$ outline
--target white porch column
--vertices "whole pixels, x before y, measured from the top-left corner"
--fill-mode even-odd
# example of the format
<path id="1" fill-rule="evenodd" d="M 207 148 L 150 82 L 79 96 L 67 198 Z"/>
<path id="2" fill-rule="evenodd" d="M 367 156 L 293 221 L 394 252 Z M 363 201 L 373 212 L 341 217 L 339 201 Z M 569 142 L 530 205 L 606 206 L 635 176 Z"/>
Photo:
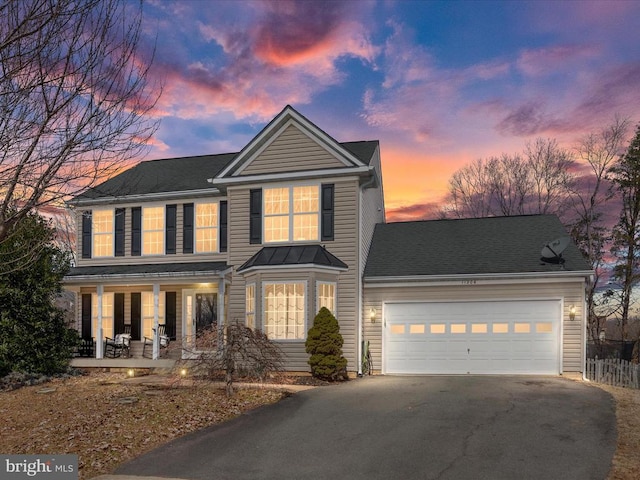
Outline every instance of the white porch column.
<path id="1" fill-rule="evenodd" d="M 97 322 L 96 345 L 96 358 L 100 359 L 104 357 L 104 345 L 103 322 L 103 302 L 104 286 L 101 284 L 97 284 Z"/>
<path id="2" fill-rule="evenodd" d="M 159 358 L 160 343 L 160 339 L 158 330 L 159 322 L 159 299 L 160 287 L 159 283 L 154 283 L 153 286 L 154 317 L 153 329 L 154 327 L 153 347 L 152 358 L 155 360 Z"/>
<path id="3" fill-rule="evenodd" d="M 219 328 L 222 328 L 226 324 L 225 319 L 225 314 L 226 310 L 224 302 L 225 295 L 226 289 L 226 283 L 224 278 L 221 278 L 218 282 L 218 312 L 217 312 Z"/>

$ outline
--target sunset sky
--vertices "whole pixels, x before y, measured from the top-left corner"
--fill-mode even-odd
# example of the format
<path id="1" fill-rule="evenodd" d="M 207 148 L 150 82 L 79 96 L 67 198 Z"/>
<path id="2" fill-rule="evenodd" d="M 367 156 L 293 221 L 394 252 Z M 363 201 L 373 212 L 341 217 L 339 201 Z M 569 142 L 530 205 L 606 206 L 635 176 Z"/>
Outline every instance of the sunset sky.
<path id="1" fill-rule="evenodd" d="M 455 170 L 478 158 L 521 151 L 527 141 L 540 137 L 553 138 L 571 148 L 581 136 L 611 122 L 616 114 L 640 121 L 640 1 L 389 1 L 188 1 L 148 0 L 144 6 L 144 45 L 157 43 L 152 78 L 163 81 L 164 89 L 155 113 L 162 119 L 147 159 L 238 151 L 288 103 L 339 141 L 376 140 L 381 141 L 387 220 L 430 218 L 446 192 L 448 179 Z"/>

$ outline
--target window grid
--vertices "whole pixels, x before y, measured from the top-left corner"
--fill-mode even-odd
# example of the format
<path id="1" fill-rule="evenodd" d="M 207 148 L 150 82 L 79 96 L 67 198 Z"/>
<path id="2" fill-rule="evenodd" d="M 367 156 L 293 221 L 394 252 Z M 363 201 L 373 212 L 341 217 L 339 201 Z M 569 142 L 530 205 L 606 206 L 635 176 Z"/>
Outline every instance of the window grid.
<path id="1" fill-rule="evenodd" d="M 114 310 L 114 293 L 103 293 L 102 298 L 102 320 L 103 338 L 106 337 L 113 338 Z M 92 295 L 92 336 L 97 338 L 98 328 L 98 295 L 94 292 Z"/>
<path id="2" fill-rule="evenodd" d="M 322 307 L 326 307 L 335 317 L 336 313 L 336 287 L 335 283 L 318 282 L 317 287 L 317 310 L 319 311 Z"/>
<path id="3" fill-rule="evenodd" d="M 195 237 L 196 243 L 196 253 L 209 253 L 218 251 L 218 228 L 219 224 L 218 215 L 218 203 L 204 203 L 200 204 L 196 204 L 195 221 L 196 233 Z"/>
<path id="4" fill-rule="evenodd" d="M 305 283 L 264 283 L 264 331 L 271 340 L 297 340 L 304 339 L 306 335 L 305 320 Z"/>
<path id="5" fill-rule="evenodd" d="M 164 207 L 144 207 L 142 212 L 143 222 L 142 242 L 144 255 L 155 255 L 164 253 L 164 220 L 165 216 L 164 211 Z"/>
<path id="6" fill-rule="evenodd" d="M 305 186 L 264 189 L 264 237 L 266 243 L 290 241 L 314 241 L 319 239 L 319 233 L 320 189 L 318 185 L 313 186 Z"/>
<path id="7" fill-rule="evenodd" d="M 252 329 L 256 328 L 255 327 L 255 284 L 250 284 L 246 286 L 246 303 L 245 307 L 246 317 L 246 326 Z"/>
<path id="8" fill-rule="evenodd" d="M 154 314 L 154 296 L 153 292 L 142 292 L 142 323 L 143 335 L 144 337 L 153 338 Z M 165 323 L 164 313 L 165 311 L 165 292 L 161 291 L 159 295 L 158 320 L 159 324 Z"/>
<path id="9" fill-rule="evenodd" d="M 93 212 L 93 257 L 104 257 L 113 256 L 114 252 L 114 215 L 113 210 L 97 210 Z"/>

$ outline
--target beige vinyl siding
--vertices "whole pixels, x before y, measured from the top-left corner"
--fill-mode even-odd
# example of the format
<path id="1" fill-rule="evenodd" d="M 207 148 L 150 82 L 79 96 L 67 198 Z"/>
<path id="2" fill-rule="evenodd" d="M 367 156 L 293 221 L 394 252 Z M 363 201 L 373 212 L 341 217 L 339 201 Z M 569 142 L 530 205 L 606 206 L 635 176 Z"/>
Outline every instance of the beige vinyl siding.
<path id="1" fill-rule="evenodd" d="M 376 187 L 367 189 L 361 191 L 361 220 L 360 245 L 360 256 L 361 260 L 360 269 L 360 277 L 363 274 L 372 240 L 375 227 L 376 224 L 385 222 L 384 213 L 384 201 L 383 197 L 382 186 L 380 185 Z M 372 159 L 371 165 L 375 168 L 378 174 L 381 179 L 379 148 Z"/>
<path id="2" fill-rule="evenodd" d="M 125 256 L 117 257 L 116 256 L 85 259 L 82 258 L 82 212 L 102 207 L 85 208 L 79 209 L 75 214 L 77 229 L 77 259 L 76 263 L 77 267 L 88 266 L 124 265 L 133 263 L 164 264 L 170 263 L 209 262 L 226 262 L 228 258 L 227 252 L 217 253 L 204 253 L 183 254 L 183 228 L 184 224 L 183 211 L 183 205 L 187 203 L 210 202 L 219 202 L 227 197 L 216 197 L 206 198 L 201 197 L 184 201 L 179 202 L 151 203 L 139 203 L 110 206 L 107 208 L 125 208 Z M 177 205 L 176 232 L 176 254 L 131 256 L 131 237 L 132 219 L 131 208 L 149 205 Z M 229 216 L 229 225 L 231 224 Z"/>
<path id="3" fill-rule="evenodd" d="M 358 179 L 333 179 L 335 185 L 334 200 L 334 241 L 321 242 L 330 252 L 348 265 L 350 269 L 337 275 L 338 319 L 344 340 L 343 352 L 348 361 L 348 370 L 357 372 L 357 324 L 356 317 L 358 305 L 357 299 L 358 265 L 358 235 L 357 231 L 358 219 L 357 205 L 359 190 Z M 245 319 L 245 277 L 236 270 L 263 246 L 249 244 L 249 190 L 258 186 L 228 188 L 229 208 L 229 263 L 234 269 L 232 282 L 229 288 L 229 317 L 232 321 L 236 319 Z M 256 312 L 256 321 L 259 326 L 262 321 L 262 290 L 260 286 L 260 280 L 276 278 L 287 281 L 303 278 L 308 282 L 308 290 L 315 277 L 312 272 L 293 273 L 266 273 L 263 269 L 259 275 L 251 273 L 247 283 L 257 282 L 256 302 L 261 312 Z M 304 349 L 304 342 L 281 342 L 287 356 L 286 369 L 292 371 L 310 371 L 307 362 L 308 357 Z M 315 300 L 315 287 L 307 294 L 314 296 L 310 299 Z M 313 301 L 308 304 L 308 308 L 315 308 Z"/>
<path id="4" fill-rule="evenodd" d="M 491 300 L 562 299 L 564 304 L 562 324 L 562 372 L 583 372 L 583 346 L 584 342 L 581 318 L 583 314 L 583 281 L 553 283 L 550 279 L 549 283 L 534 283 L 523 281 L 515 281 L 510 284 L 458 285 L 378 287 L 364 286 L 363 316 L 364 320 L 364 339 L 369 341 L 374 364 L 374 370 L 380 370 L 382 363 L 383 302 L 410 301 L 456 301 Z M 572 304 L 576 306 L 576 320 L 569 320 L 569 309 Z M 371 323 L 368 314 L 371 308 L 376 308 L 376 323 Z"/>
<path id="5" fill-rule="evenodd" d="M 331 168 L 344 168 L 345 164 L 332 155 L 295 126 L 290 125 L 277 137 L 255 158 L 242 170 L 240 175 L 254 175 Z"/>

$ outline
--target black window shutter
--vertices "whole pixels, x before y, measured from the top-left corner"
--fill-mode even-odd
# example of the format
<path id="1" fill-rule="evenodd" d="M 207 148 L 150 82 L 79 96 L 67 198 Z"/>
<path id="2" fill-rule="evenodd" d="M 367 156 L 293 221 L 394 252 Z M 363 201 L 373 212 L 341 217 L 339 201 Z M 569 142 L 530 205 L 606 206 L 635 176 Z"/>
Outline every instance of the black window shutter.
<path id="1" fill-rule="evenodd" d="M 124 333 L 124 316 L 125 310 L 124 293 L 115 293 L 114 296 L 114 335 Z"/>
<path id="2" fill-rule="evenodd" d="M 262 244 L 262 239 L 262 189 L 250 189 L 250 244 Z"/>
<path id="3" fill-rule="evenodd" d="M 92 211 L 86 211 L 82 213 L 82 258 L 91 258 L 92 248 Z"/>
<path id="4" fill-rule="evenodd" d="M 92 302 L 92 294 L 82 294 L 81 299 L 81 331 L 82 339 L 87 340 L 91 340 L 92 336 L 92 320 L 91 316 Z"/>
<path id="5" fill-rule="evenodd" d="M 166 228 L 165 233 L 166 237 L 165 246 L 165 250 L 166 254 L 176 254 L 176 239 L 177 217 L 177 205 L 173 205 L 167 205 L 165 210 L 166 214 Z"/>
<path id="6" fill-rule="evenodd" d="M 141 207 L 133 207 L 131 210 L 132 217 L 131 248 L 131 252 L 132 256 L 140 256 L 141 254 L 142 221 L 141 211 Z"/>
<path id="7" fill-rule="evenodd" d="M 334 184 L 322 184 L 321 189 L 321 241 L 330 241 L 334 240 Z"/>
<path id="8" fill-rule="evenodd" d="M 176 316 L 177 318 L 176 307 L 177 303 L 176 300 L 177 296 L 176 292 L 165 292 L 165 313 L 166 335 L 169 336 L 172 340 L 176 340 Z"/>
<path id="9" fill-rule="evenodd" d="M 115 256 L 125 256 L 125 208 L 116 208 L 115 211 Z"/>
<path id="10" fill-rule="evenodd" d="M 228 221 L 228 206 L 227 201 L 220 201 L 219 216 L 219 252 L 226 252 L 227 250 Z"/>
<path id="11" fill-rule="evenodd" d="M 194 203 L 183 204 L 183 253 L 193 253 L 194 245 Z"/>
<path id="12" fill-rule="evenodd" d="M 141 292 L 135 292 L 131 294 L 131 322 L 132 330 L 131 332 L 132 336 L 132 340 L 141 340 Z"/>

